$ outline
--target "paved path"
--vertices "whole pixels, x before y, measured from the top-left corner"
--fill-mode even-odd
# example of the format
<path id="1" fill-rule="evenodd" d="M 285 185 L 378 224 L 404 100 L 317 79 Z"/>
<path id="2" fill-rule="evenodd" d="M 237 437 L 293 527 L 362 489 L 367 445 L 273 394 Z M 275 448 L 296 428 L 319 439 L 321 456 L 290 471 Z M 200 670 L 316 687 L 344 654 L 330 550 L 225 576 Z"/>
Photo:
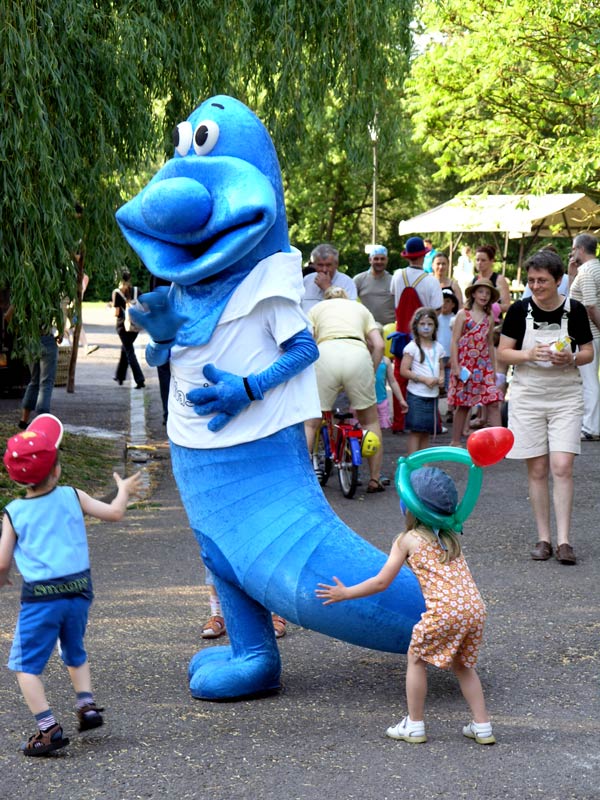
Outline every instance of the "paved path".
<path id="1" fill-rule="evenodd" d="M 188 528 L 170 473 L 167 450 L 159 447 L 151 458 L 156 487 L 150 501 L 117 524 L 89 524 L 96 595 L 87 640 L 98 701 L 107 707 L 105 727 L 80 737 L 75 731 L 71 689 L 55 656 L 45 678 L 52 704 L 73 742 L 62 757 L 24 760 L 16 744 L 32 731 L 31 719 L 8 670 L 0 670 L 0 798 L 23 800 L 39 797 L 67 800 L 130 800 L 168 797 L 225 800 L 286 800 L 432 798 L 586 800 L 600 797 L 600 774 L 598 678 L 600 628 L 598 595 L 600 444 L 586 443 L 577 465 L 576 547 L 580 562 L 576 568 L 530 561 L 527 554 L 533 540 L 523 466 L 507 461 L 487 471 L 481 499 L 463 535 L 467 557 L 488 605 L 489 616 L 480 669 L 499 744 L 480 748 L 459 734 L 467 715 L 453 676 L 431 668 L 427 717 L 429 742 L 419 747 L 385 739 L 384 729 L 403 715 L 405 658 L 355 647 L 294 626 L 281 644 L 284 669 L 284 691 L 265 700 L 218 704 L 191 700 L 186 685 L 187 660 L 202 645 L 198 631 L 208 609 L 197 545 Z M 149 442 L 160 444 L 164 438 L 155 372 L 145 367 L 148 388 L 140 393 L 112 383 L 119 348 L 109 309 L 85 320 L 89 339 L 102 345 L 95 354 L 80 359 L 76 393 L 55 390 L 53 410 L 70 425 L 89 424 L 128 437 L 131 399 L 143 401 Z M 401 524 L 395 492 L 344 499 L 333 479 L 325 494 L 341 517 L 385 551 Z M 18 589 L 0 592 L 0 663 L 6 662 L 18 605 Z M 396 457 L 404 452 L 405 437 L 387 435 L 385 468 L 391 474 Z M 2 400 L 1 416 L 16 415 L 17 401 Z"/>

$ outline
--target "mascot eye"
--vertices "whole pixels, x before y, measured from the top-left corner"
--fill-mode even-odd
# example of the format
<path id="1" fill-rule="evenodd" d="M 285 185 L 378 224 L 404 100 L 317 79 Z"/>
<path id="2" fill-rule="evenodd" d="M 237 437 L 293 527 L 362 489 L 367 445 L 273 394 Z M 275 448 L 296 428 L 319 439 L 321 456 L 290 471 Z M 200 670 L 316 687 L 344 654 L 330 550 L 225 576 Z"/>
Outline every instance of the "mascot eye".
<path id="1" fill-rule="evenodd" d="M 194 149 L 196 154 L 200 156 L 205 155 L 211 152 L 217 143 L 220 133 L 218 124 L 212 120 L 204 120 L 196 128 L 194 134 Z"/>
<path id="2" fill-rule="evenodd" d="M 182 156 L 187 155 L 192 144 L 193 132 L 191 124 L 188 120 L 184 122 L 180 123 L 173 129 L 173 144 L 178 154 Z"/>

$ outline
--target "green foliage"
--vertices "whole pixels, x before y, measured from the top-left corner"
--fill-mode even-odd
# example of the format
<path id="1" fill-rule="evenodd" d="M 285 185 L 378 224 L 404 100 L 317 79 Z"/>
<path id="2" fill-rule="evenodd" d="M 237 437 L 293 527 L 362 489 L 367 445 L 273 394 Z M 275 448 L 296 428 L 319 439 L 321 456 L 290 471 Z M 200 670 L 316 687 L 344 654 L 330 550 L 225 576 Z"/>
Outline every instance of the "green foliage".
<path id="1" fill-rule="evenodd" d="M 600 61 L 600 6 L 596 3 L 582 4 L 576 0 L 509 0 L 500 3 L 490 0 L 429 0 L 423 5 L 423 25 L 431 38 L 424 52 L 413 61 L 408 109 L 412 112 L 416 138 L 434 158 L 438 168 L 436 179 L 455 178 L 472 189 L 483 188 L 493 191 L 539 192 L 582 191 L 597 197 L 600 174 Z"/>
<path id="2" fill-rule="evenodd" d="M 279 0 L 235 0 L 226 4 L 215 0 L 145 0 L 14 0 L 0 5 L 0 46 L 4 61 L 0 93 L 0 177 L 2 184 L 0 286 L 10 286 L 20 349 L 36 340 L 39 326 L 56 314 L 62 295 L 75 295 L 75 272 L 70 255 L 81 237 L 86 245 L 86 270 L 91 278 L 87 296 L 108 299 L 117 274 L 126 264 L 141 287 L 147 283 L 142 267 L 126 245 L 114 221 L 114 211 L 171 153 L 170 130 L 203 99 L 213 93 L 232 93 L 255 109 L 271 130 L 292 193 L 306 184 L 296 181 L 310 165 L 328 185 L 322 200 L 334 209 L 328 222 L 330 234 L 360 241 L 358 221 L 369 203 L 371 150 L 368 127 L 377 113 L 381 151 L 390 175 L 398 161 L 398 99 L 407 61 L 412 0 L 385 0 L 373 4 L 351 0 Z M 320 238 L 322 228 L 300 222 L 303 238 Z M 73 212 L 76 201 L 84 205 L 84 216 L 77 220 Z M 321 148 L 333 145 L 336 152 L 324 158 Z"/>

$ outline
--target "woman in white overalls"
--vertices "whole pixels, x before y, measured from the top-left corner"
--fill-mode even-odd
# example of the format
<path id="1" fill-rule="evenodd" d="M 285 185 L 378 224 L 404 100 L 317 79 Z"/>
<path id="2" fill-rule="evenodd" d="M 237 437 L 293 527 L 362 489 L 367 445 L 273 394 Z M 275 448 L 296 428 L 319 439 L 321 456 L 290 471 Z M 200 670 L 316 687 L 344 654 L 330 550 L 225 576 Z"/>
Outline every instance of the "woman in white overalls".
<path id="1" fill-rule="evenodd" d="M 509 411 L 509 427 L 515 436 L 515 443 L 507 458 L 527 460 L 529 495 L 536 523 L 538 540 L 531 553 L 532 559 L 542 561 L 549 559 L 553 552 L 551 541 L 549 473 L 553 479 L 553 500 L 557 531 L 556 557 L 562 564 L 576 564 L 575 554 L 569 540 L 573 495 L 573 465 L 575 455 L 580 454 L 580 439 L 583 410 L 582 381 L 577 367 L 591 362 L 593 358 L 592 336 L 585 307 L 576 301 L 559 295 L 558 290 L 564 270 L 560 256 L 548 250 L 539 250 L 524 263 L 533 297 L 512 303 L 505 317 L 497 357 L 499 362 L 515 366 L 510 392 Z M 562 350 L 555 348 L 556 342 L 567 341 L 566 336 L 571 339 Z"/>

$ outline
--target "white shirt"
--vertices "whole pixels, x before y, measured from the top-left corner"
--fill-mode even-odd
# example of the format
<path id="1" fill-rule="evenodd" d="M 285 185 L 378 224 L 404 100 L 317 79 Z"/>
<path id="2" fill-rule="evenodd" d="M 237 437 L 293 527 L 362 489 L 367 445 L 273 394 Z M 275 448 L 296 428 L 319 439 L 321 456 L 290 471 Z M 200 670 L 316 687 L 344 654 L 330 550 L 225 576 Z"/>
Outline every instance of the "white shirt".
<path id="1" fill-rule="evenodd" d="M 410 370 L 416 375 L 426 377 L 435 377 L 439 379 L 440 373 L 440 360 L 444 355 L 444 347 L 438 342 L 434 340 L 430 351 L 423 346 L 424 358 L 422 363 L 420 360 L 421 356 L 417 345 L 414 341 L 410 341 L 404 348 L 404 353 L 413 357 Z M 415 395 L 423 397 L 437 397 L 439 394 L 439 386 L 437 385 L 432 388 L 421 382 L 409 380 L 407 387 L 408 391 Z"/>
<path id="2" fill-rule="evenodd" d="M 304 285 L 305 293 L 302 302 L 302 309 L 307 313 L 315 304 L 324 300 L 324 293 L 315 282 L 317 273 L 311 273 L 304 278 Z M 357 300 L 357 290 L 354 281 L 348 276 L 336 270 L 332 280 L 332 285 L 342 287 L 350 300 Z"/>
<path id="3" fill-rule="evenodd" d="M 289 380 L 266 392 L 263 400 L 254 401 L 234 418 L 220 431 L 213 433 L 206 427 L 214 415 L 198 416 L 186 396 L 192 389 L 210 385 L 203 373 L 203 366 L 212 362 L 217 368 L 242 376 L 263 371 L 283 354 L 280 345 L 308 326 L 308 319 L 299 307 L 303 291 L 300 252 L 295 250 L 291 253 L 278 253 L 260 262 L 235 290 L 227 304 L 211 338 L 206 345 L 191 347 L 174 346 L 171 351 L 171 378 L 167 429 L 169 437 L 176 444 L 191 448 L 203 449 L 227 447 L 263 438 L 286 427 L 310 418 L 320 417 L 321 411 L 313 365 Z"/>
<path id="4" fill-rule="evenodd" d="M 443 301 L 442 289 L 439 282 L 435 276 L 429 273 L 423 273 L 423 270 L 411 267 L 406 268 L 409 285 L 413 285 L 420 275 L 426 274 L 415 288 L 421 302 L 424 307 L 436 309 L 441 308 Z M 397 269 L 392 276 L 391 290 L 395 298 L 395 307 L 397 308 L 401 296 L 404 289 L 404 280 L 402 276 L 403 269 Z"/>

